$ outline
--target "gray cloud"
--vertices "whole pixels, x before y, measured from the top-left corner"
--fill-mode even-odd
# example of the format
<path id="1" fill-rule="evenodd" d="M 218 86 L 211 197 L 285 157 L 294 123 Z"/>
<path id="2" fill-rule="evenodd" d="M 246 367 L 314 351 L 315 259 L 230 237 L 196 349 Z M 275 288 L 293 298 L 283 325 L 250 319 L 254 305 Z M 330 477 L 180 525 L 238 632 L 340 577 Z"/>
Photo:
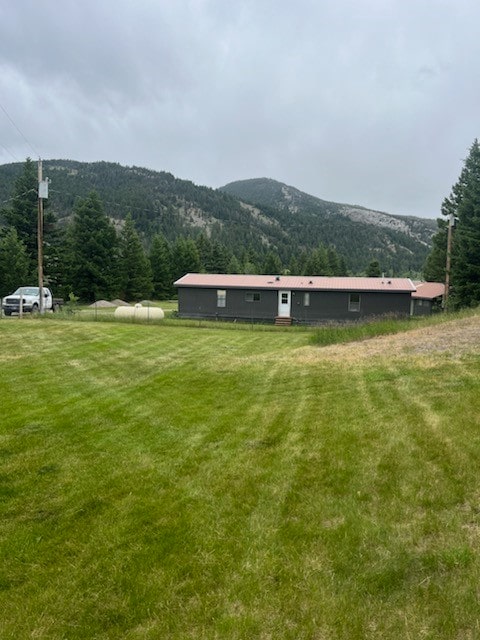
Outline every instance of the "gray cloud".
<path id="1" fill-rule="evenodd" d="M 113 161 L 167 170 L 180 177 L 216 187 L 232 180 L 264 176 L 275 178 L 325 199 L 359 204 L 394 213 L 434 217 L 459 174 L 470 144 L 477 135 L 480 92 L 477 82 L 480 47 L 476 31 L 480 8 L 474 0 L 336 0 L 298 0 L 295 4 L 280 0 L 240 0 L 232 4 L 221 0 L 120 0 L 22 1 L 7 3 L 0 7 L 0 101 L 42 157 Z M 2 112 L 0 117 L 0 162 L 12 162 L 11 154 L 20 159 L 33 153 Z"/>

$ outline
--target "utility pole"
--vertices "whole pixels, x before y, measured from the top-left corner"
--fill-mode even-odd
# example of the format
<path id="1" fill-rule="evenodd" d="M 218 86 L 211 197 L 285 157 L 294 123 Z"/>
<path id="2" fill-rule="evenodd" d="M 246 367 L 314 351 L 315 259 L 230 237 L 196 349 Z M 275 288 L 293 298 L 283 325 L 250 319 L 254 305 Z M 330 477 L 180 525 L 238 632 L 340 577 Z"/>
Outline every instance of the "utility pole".
<path id="1" fill-rule="evenodd" d="M 443 305 L 444 311 L 448 310 L 449 289 L 450 285 L 451 254 L 452 242 L 452 233 L 455 220 L 453 212 L 449 217 L 447 232 L 447 246 L 446 261 L 445 284 L 445 289 L 443 301 Z"/>
<path id="2" fill-rule="evenodd" d="M 39 305 L 39 311 L 42 315 L 44 311 L 43 280 L 43 202 L 42 185 L 43 181 L 42 170 L 42 161 L 40 158 L 38 161 L 38 208 L 37 231 L 38 266 Z"/>

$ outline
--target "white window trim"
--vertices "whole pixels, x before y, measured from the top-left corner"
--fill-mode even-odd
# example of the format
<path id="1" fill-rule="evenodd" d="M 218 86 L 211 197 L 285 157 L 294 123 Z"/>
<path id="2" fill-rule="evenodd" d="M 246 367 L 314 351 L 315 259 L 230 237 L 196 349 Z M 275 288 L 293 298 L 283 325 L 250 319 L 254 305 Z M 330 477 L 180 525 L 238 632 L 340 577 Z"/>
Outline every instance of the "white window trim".
<path id="1" fill-rule="evenodd" d="M 349 312 L 356 312 L 354 313 L 360 312 L 361 304 L 361 295 L 358 293 L 353 292 L 349 294 L 348 307 Z M 352 301 L 352 296 L 358 296 L 358 300 Z"/>

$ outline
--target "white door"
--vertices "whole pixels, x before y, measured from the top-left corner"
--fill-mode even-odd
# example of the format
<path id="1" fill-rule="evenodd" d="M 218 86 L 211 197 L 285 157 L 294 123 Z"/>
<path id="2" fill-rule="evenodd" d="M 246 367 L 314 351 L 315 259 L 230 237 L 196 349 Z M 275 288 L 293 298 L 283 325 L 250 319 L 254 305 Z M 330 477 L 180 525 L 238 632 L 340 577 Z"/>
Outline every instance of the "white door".
<path id="1" fill-rule="evenodd" d="M 281 290 L 278 293 L 278 316 L 286 317 L 290 317 L 291 313 L 291 291 Z"/>

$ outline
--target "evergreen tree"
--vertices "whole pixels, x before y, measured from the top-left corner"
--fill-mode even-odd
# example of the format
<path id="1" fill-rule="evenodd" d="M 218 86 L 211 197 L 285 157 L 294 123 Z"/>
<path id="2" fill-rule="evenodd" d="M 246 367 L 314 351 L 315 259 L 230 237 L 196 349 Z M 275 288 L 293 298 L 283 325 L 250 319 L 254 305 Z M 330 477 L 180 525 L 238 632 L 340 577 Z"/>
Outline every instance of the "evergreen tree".
<path id="1" fill-rule="evenodd" d="M 179 237 L 174 245 L 172 255 L 172 276 L 173 282 L 175 281 L 187 273 L 196 273 L 200 271 L 200 259 L 197 247 L 195 243 L 192 239 L 187 239 L 183 237 Z"/>
<path id="2" fill-rule="evenodd" d="M 81 300 L 92 301 L 106 298 L 117 297 L 119 289 L 119 275 L 117 271 L 118 261 L 118 244 L 115 229 L 104 212 L 102 203 L 95 191 L 91 192 L 88 197 L 78 202 L 75 207 L 73 227 L 73 251 L 72 284 L 74 292 Z"/>
<path id="3" fill-rule="evenodd" d="M 243 252 L 241 261 L 243 274 L 253 275 L 259 273 L 258 261 L 258 257 L 255 252 L 251 246 L 248 246 Z"/>
<path id="4" fill-rule="evenodd" d="M 163 300 L 170 298 L 173 294 L 172 263 L 171 251 L 168 243 L 163 235 L 156 234 L 153 239 L 149 258 L 152 272 L 153 288 L 154 286 L 153 295 L 156 299 Z"/>
<path id="5" fill-rule="evenodd" d="M 322 276 L 331 275 L 330 268 L 328 263 L 327 252 L 323 246 L 319 246 L 319 247 L 311 251 L 308 256 L 304 266 L 304 271 L 303 275 Z"/>
<path id="6" fill-rule="evenodd" d="M 126 218 L 120 237 L 119 248 L 119 263 L 121 278 L 121 296 L 128 301 L 136 301 L 150 297 L 153 291 L 151 266 L 142 246 L 139 236 L 136 230 L 130 212 Z"/>
<path id="7" fill-rule="evenodd" d="M 334 247 L 330 246 L 327 250 L 327 261 L 329 270 L 329 274 L 333 276 L 337 276 L 341 275 L 340 270 L 341 270 L 340 265 L 340 258 L 337 252 Z"/>
<path id="8" fill-rule="evenodd" d="M 378 260 L 372 260 L 369 264 L 366 271 L 366 276 L 369 277 L 381 277 L 382 273 L 379 262 Z"/>
<path id="9" fill-rule="evenodd" d="M 480 304 L 480 148 L 478 140 L 474 140 L 458 181 L 453 187 L 451 195 L 443 203 L 442 211 L 444 215 L 454 214 L 458 220 L 454 237 L 452 251 L 451 268 L 452 300 L 455 307 L 466 307 Z"/>
<path id="10" fill-rule="evenodd" d="M 63 238 L 62 259 L 61 284 L 54 283 L 56 287 L 55 289 L 56 293 L 66 299 L 68 299 L 70 294 L 74 294 L 74 285 L 73 285 L 75 269 L 76 265 L 74 248 L 75 244 L 74 239 L 74 225 L 71 221 L 62 233 Z"/>
<path id="11" fill-rule="evenodd" d="M 432 239 L 432 247 L 430 252 L 427 257 L 423 271 L 423 276 L 426 281 L 435 282 L 444 282 L 446 273 L 447 234 L 448 228 L 448 220 L 441 219 L 437 219 L 438 230 Z"/>
<path id="12" fill-rule="evenodd" d="M 68 281 L 68 245 L 66 237 L 66 230 L 59 227 L 56 216 L 50 211 L 46 211 L 44 215 L 43 253 L 44 281 L 57 295 L 65 295 L 65 286 Z"/>
<path id="13" fill-rule="evenodd" d="M 29 262 L 25 246 L 19 238 L 15 227 L 11 227 L 4 232 L 0 238 L 0 297 L 3 297 L 17 289 L 20 286 L 28 284 L 29 270 Z"/>
<path id="14" fill-rule="evenodd" d="M 212 247 L 210 257 L 210 264 L 204 265 L 207 273 L 227 273 L 230 259 L 231 255 L 227 250 L 224 245 L 216 241 L 212 242 Z"/>
<path id="15" fill-rule="evenodd" d="M 265 260 L 263 264 L 262 271 L 263 274 L 272 275 L 277 275 L 282 273 L 282 266 L 281 261 L 277 253 L 273 250 L 269 250 L 266 255 Z"/>
<path id="16" fill-rule="evenodd" d="M 339 270 L 337 275 L 340 276 L 348 276 L 349 272 L 344 258 L 341 256 L 339 260 Z"/>
<path id="17" fill-rule="evenodd" d="M 228 264 L 227 271 L 228 274 L 239 274 L 242 272 L 241 265 L 238 259 L 235 255 L 232 255 Z"/>
<path id="18" fill-rule="evenodd" d="M 248 260 L 243 264 L 243 268 L 242 273 L 245 274 L 250 275 L 254 275 L 259 273 L 259 270 L 256 264 Z"/>
<path id="19" fill-rule="evenodd" d="M 22 173 L 15 181 L 11 206 L 2 210 L 2 216 L 6 223 L 16 229 L 18 239 L 24 244 L 29 262 L 28 270 L 29 268 L 28 279 L 32 279 L 36 278 L 38 257 L 37 238 L 38 204 L 38 171 L 31 159 L 27 158 L 24 164 Z"/>
<path id="20" fill-rule="evenodd" d="M 297 269 L 295 275 L 303 275 L 307 274 L 307 264 L 309 260 L 310 251 L 303 250 L 298 256 L 296 262 Z M 294 272 L 290 266 L 291 273 L 295 273 Z"/>
<path id="21" fill-rule="evenodd" d="M 301 271 L 300 270 L 298 260 L 294 257 L 296 256 L 291 256 L 288 265 L 288 271 L 289 271 L 291 275 L 300 275 Z"/>
<path id="22" fill-rule="evenodd" d="M 210 272 L 210 266 L 212 259 L 212 244 L 211 240 L 207 237 L 205 233 L 202 233 L 196 238 L 195 243 L 197 248 L 200 261 L 200 270 L 204 272 Z"/>

